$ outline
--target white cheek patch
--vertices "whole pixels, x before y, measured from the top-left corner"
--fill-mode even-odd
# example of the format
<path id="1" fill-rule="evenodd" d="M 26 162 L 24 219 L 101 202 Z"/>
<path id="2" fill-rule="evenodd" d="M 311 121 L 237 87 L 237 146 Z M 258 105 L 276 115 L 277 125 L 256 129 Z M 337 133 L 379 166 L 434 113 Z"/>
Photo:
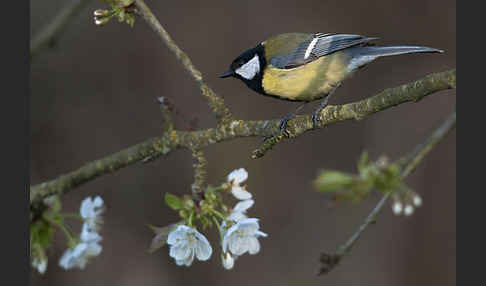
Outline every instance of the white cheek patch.
<path id="1" fill-rule="evenodd" d="M 254 78 L 256 74 L 260 73 L 260 64 L 258 55 L 255 55 L 252 59 L 239 68 L 235 70 L 235 72 L 244 78 L 248 80 L 250 80 Z"/>

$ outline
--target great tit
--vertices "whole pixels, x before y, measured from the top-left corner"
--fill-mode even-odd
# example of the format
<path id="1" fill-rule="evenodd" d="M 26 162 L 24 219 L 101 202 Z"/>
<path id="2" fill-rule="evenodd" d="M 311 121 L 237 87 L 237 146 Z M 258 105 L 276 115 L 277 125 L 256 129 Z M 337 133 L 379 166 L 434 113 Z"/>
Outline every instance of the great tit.
<path id="1" fill-rule="evenodd" d="M 255 47 L 244 52 L 231 63 L 229 70 L 220 75 L 221 78 L 232 77 L 240 79 L 250 88 L 260 94 L 290 101 L 309 102 L 324 98 L 319 107 L 313 114 L 313 122 L 317 125 L 318 113 L 325 107 L 330 96 L 341 84 L 345 79 L 349 77 L 356 71 L 379 57 L 412 53 L 442 53 L 442 50 L 419 46 L 375 46 L 369 42 L 378 38 L 350 34 L 324 33 L 287 33 L 274 36 L 260 43 Z M 285 132 L 287 122 L 293 118 L 302 105 L 294 112 L 287 115 L 281 122 L 280 128 Z"/>

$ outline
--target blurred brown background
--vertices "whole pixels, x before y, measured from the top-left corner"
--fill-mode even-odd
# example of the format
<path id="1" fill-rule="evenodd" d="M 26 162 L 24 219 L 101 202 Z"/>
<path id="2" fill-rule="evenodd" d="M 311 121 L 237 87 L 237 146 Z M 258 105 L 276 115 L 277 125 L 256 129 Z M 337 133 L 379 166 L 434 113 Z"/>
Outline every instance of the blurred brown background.
<path id="1" fill-rule="evenodd" d="M 225 271 L 221 265 L 214 230 L 209 236 L 215 251 L 209 263 L 195 262 L 191 268 L 178 267 L 169 256 L 166 247 L 152 255 L 146 252 L 153 234 L 144 224 L 166 225 L 175 221 L 178 216 L 163 204 L 163 193 L 167 191 L 180 195 L 189 192 L 193 178 L 192 159 L 188 151 L 182 150 L 149 164 L 137 164 L 84 185 L 64 197 L 64 211 L 78 211 L 81 200 L 86 196 L 101 195 L 107 206 L 103 231 L 103 252 L 84 270 L 63 271 L 57 264 L 65 248 L 64 237 L 59 233 L 49 255 L 47 275 L 32 274 L 32 285 L 393 285 L 456 285 L 456 131 L 439 145 L 406 182 L 424 198 L 424 205 L 410 218 L 393 216 L 389 205 L 384 209 L 376 225 L 367 230 L 350 255 L 329 275 L 317 277 L 319 252 L 332 252 L 352 234 L 378 200 L 376 195 L 359 205 L 343 205 L 332 207 L 327 197 L 314 191 L 311 184 L 319 169 L 326 168 L 355 172 L 357 159 L 364 149 L 374 158 L 384 153 L 395 159 L 410 151 L 436 128 L 454 108 L 456 97 L 454 90 L 431 96 L 416 104 L 407 103 L 357 122 L 339 123 L 279 145 L 262 159 L 252 160 L 249 155 L 261 142 L 260 138 L 241 139 L 212 146 L 207 149 L 209 183 L 218 184 L 234 168 L 245 167 L 249 172 L 248 184 L 256 202 L 248 215 L 261 218 L 262 229 L 270 236 L 261 240 L 262 250 L 258 255 L 241 257 L 232 271 Z M 169 51 L 141 19 L 137 19 L 133 29 L 115 20 L 100 28 L 93 24 L 93 10 L 108 7 L 100 1 L 92 1 L 69 25 L 55 48 L 43 50 L 31 63 L 31 126 L 32 134 L 31 183 L 36 184 L 72 170 L 87 162 L 115 152 L 162 133 L 162 118 L 154 99 L 159 96 L 167 96 L 187 119 L 196 117 L 201 128 L 213 126 L 215 119 L 194 83 Z M 272 35 L 285 32 L 338 32 L 380 37 L 379 44 L 400 44 L 423 45 L 444 49 L 447 53 L 396 56 L 377 60 L 345 83 L 331 100 L 331 104 L 342 104 L 365 98 L 387 88 L 418 79 L 430 73 L 448 70 L 456 66 L 456 2 L 452 0 L 323 1 L 319 0 L 282 1 L 167 1 L 146 1 L 181 48 L 186 51 L 212 88 L 222 96 L 238 119 L 264 119 L 281 117 L 298 105 L 257 95 L 237 80 L 216 78 L 238 54 Z M 31 1 L 31 31 L 34 36 L 51 20 L 67 1 Z M 177 127 L 186 129 L 187 123 L 180 116 L 176 118 Z"/>

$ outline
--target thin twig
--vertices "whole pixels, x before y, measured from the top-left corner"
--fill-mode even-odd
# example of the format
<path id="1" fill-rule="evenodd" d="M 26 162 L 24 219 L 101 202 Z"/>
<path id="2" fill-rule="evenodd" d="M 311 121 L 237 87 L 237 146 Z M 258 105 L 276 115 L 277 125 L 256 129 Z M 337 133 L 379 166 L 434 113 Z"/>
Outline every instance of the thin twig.
<path id="1" fill-rule="evenodd" d="M 203 80 L 202 73 L 196 68 L 187 54 L 182 51 L 163 27 L 147 5 L 143 0 L 136 0 L 137 11 L 153 30 L 159 35 L 161 39 L 174 54 L 188 72 L 199 85 L 201 92 L 207 99 L 211 108 L 218 118 L 221 123 L 226 123 L 231 121 L 232 116 L 230 110 L 224 105 L 224 100 L 215 93 Z"/>
<path id="2" fill-rule="evenodd" d="M 198 161 L 193 165 L 195 169 L 194 174 L 195 172 L 195 177 L 194 182 L 192 185 L 192 194 L 195 201 L 198 202 L 203 199 L 203 195 L 206 179 L 207 174 L 206 169 L 207 165 L 207 161 L 204 156 L 204 153 L 199 149 L 193 149 L 192 156 Z"/>
<path id="3" fill-rule="evenodd" d="M 73 189 L 102 175 L 110 173 L 138 162 L 148 157 L 158 158 L 178 149 L 194 146 L 201 148 L 220 142 L 243 137 L 268 137 L 280 135 L 279 119 L 271 120 L 251 121 L 235 120 L 225 125 L 209 129 L 193 131 L 182 131 L 174 130 L 165 133 L 161 136 L 153 138 L 101 159 L 89 163 L 76 170 L 52 180 L 31 187 L 30 194 L 30 203 L 40 202 L 42 198 L 54 194 L 62 195 Z M 360 119 L 366 116 L 406 102 L 415 101 L 433 93 L 455 87 L 456 83 L 456 72 L 453 70 L 429 75 L 422 79 L 392 89 L 388 89 L 373 97 L 356 102 L 338 106 L 330 106 L 322 111 L 318 128 L 334 123 L 347 120 Z M 313 129 L 311 115 L 304 115 L 290 121 L 287 130 L 299 130 L 294 137 Z"/>
<path id="4" fill-rule="evenodd" d="M 448 135 L 456 126 L 456 111 L 454 111 L 432 135 L 422 144 L 416 147 L 416 149 L 408 156 L 403 164 L 406 166 L 403 170 L 401 174 L 404 179 L 406 177 L 414 171 L 417 166 L 421 163 L 424 158 L 438 143 L 442 141 L 444 137 Z"/>
<path id="5" fill-rule="evenodd" d="M 91 0 L 72 0 L 69 4 L 60 11 L 51 22 L 47 25 L 36 35 L 31 42 L 31 48 L 30 50 L 31 58 L 35 56 L 39 51 L 43 47 L 54 43 L 63 31 L 68 22 L 72 19 L 81 11 L 83 7 L 87 5 Z"/>
<path id="6" fill-rule="evenodd" d="M 164 132 L 170 132 L 175 129 L 174 128 L 174 123 L 173 121 L 171 111 L 172 113 L 172 106 L 170 102 L 169 102 L 167 98 L 161 96 L 157 98 L 157 100 L 160 105 L 160 109 L 163 116 L 164 122 Z"/>
<path id="7" fill-rule="evenodd" d="M 456 126 L 456 112 L 454 111 L 441 125 L 438 129 L 437 129 L 428 137 L 424 143 L 416 147 L 416 149 L 399 161 L 403 167 L 400 176 L 404 179 L 412 173 L 415 169 L 423 160 L 430 151 L 450 133 Z M 357 230 L 345 243 L 338 247 L 337 251 L 333 254 L 322 253 L 320 260 L 323 265 L 318 274 L 319 275 L 328 273 L 330 271 L 339 264 L 343 256 L 349 253 L 351 249 L 361 236 L 370 224 L 375 223 L 377 217 L 385 203 L 392 193 L 388 191 L 381 199 Z"/>

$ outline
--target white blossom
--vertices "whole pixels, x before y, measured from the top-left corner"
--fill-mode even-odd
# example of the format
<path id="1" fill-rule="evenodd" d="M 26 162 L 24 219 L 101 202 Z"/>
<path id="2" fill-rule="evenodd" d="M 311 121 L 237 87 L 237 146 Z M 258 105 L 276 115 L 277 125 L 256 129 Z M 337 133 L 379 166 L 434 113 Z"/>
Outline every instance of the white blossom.
<path id="1" fill-rule="evenodd" d="M 406 205 L 404 209 L 404 214 L 405 216 L 409 216 L 413 214 L 414 210 L 414 207 L 411 205 Z"/>
<path id="2" fill-rule="evenodd" d="M 227 180 L 231 185 L 231 191 L 235 198 L 239 199 L 240 200 L 247 200 L 252 198 L 252 197 L 251 193 L 246 190 L 244 186 L 241 186 L 241 182 L 242 184 L 248 178 L 248 174 L 246 170 L 244 168 L 240 168 L 233 171 L 228 175 Z"/>
<path id="3" fill-rule="evenodd" d="M 413 203 L 416 207 L 420 207 L 422 204 L 422 199 L 419 195 L 415 195 L 413 198 Z"/>
<path id="4" fill-rule="evenodd" d="M 245 219 L 247 218 L 246 213 L 246 212 L 249 208 L 253 206 L 254 202 L 254 201 L 250 199 L 248 200 L 244 200 L 237 203 L 230 214 L 227 218 L 229 220 L 235 221 L 236 222 L 240 220 Z"/>
<path id="5" fill-rule="evenodd" d="M 393 212 L 395 215 L 399 215 L 401 214 L 403 210 L 403 206 L 401 202 L 399 201 L 397 201 L 393 203 L 392 208 Z"/>
<path id="6" fill-rule="evenodd" d="M 85 198 L 81 204 L 80 210 L 80 214 L 84 221 L 89 231 L 95 232 L 99 230 L 100 224 L 102 223 L 102 219 L 101 214 L 103 213 L 104 209 L 103 205 L 103 201 L 101 197 L 98 196 L 93 199 L 90 197 Z"/>
<path id="7" fill-rule="evenodd" d="M 44 274 L 46 270 L 47 266 L 47 260 L 46 256 L 45 258 L 34 257 L 32 261 L 32 265 L 40 274 Z"/>
<path id="8" fill-rule="evenodd" d="M 85 198 L 82 202 L 80 208 L 80 214 L 84 222 L 82 226 L 82 230 L 80 236 L 80 242 L 73 247 L 66 250 L 60 260 L 59 265 L 66 270 L 74 268 L 84 269 L 87 263 L 91 257 L 97 256 L 101 253 L 102 249 L 101 245 L 98 243 L 103 239 L 98 233 L 99 228 L 102 221 L 101 215 L 104 211 L 102 198 L 98 196 L 93 199 L 90 197 Z"/>
<path id="9" fill-rule="evenodd" d="M 190 266 L 194 260 L 194 256 L 198 258 L 198 260 L 204 261 L 209 259 L 212 253 L 212 249 L 206 237 L 193 228 L 184 225 L 180 225 L 170 233 L 167 239 L 167 244 L 170 245 L 170 250 L 169 255 L 175 259 L 177 265 L 181 265 Z"/>
<path id="10" fill-rule="evenodd" d="M 101 253 L 102 249 L 101 245 L 98 242 L 102 239 L 99 235 L 96 239 L 89 241 L 82 241 L 74 247 L 67 249 L 59 261 L 59 265 L 66 270 L 71 269 L 76 267 L 80 269 L 84 269 L 87 263 L 91 257 L 97 256 Z"/>
<path id="11" fill-rule="evenodd" d="M 101 240 L 101 236 L 96 232 L 91 229 L 87 223 L 84 223 L 82 227 L 82 231 L 80 237 L 80 238 L 82 242 L 86 242 L 88 243 L 94 241 L 99 241 Z"/>
<path id="12" fill-rule="evenodd" d="M 237 256 L 235 256 L 228 252 L 222 254 L 221 259 L 222 257 L 222 263 L 224 268 L 228 270 L 232 269 L 234 265 L 235 259 L 236 261 Z"/>
<path id="13" fill-rule="evenodd" d="M 247 218 L 239 221 L 228 229 L 226 232 L 224 232 L 222 245 L 224 254 L 229 250 L 233 254 L 239 256 L 247 252 L 251 254 L 255 254 L 259 252 L 260 248 L 260 244 L 257 238 L 261 236 L 265 237 L 268 235 L 258 230 L 259 228 L 258 219 L 254 218 Z"/>

